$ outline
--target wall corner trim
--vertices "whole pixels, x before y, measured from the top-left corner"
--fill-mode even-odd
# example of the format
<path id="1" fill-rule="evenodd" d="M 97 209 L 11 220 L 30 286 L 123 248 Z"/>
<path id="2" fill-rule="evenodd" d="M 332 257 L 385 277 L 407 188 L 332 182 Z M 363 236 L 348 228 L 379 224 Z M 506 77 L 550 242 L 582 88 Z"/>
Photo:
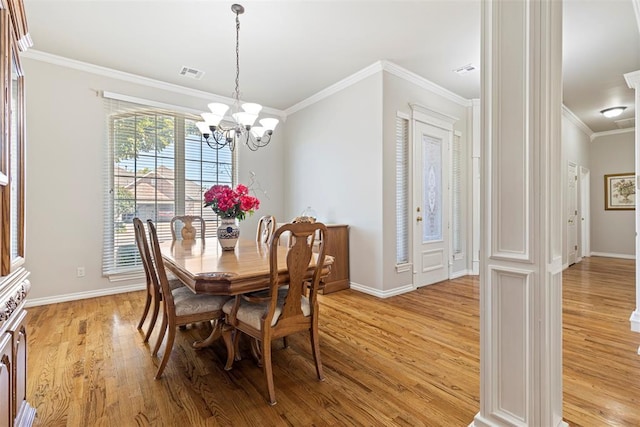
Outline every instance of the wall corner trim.
<path id="1" fill-rule="evenodd" d="M 383 70 L 382 61 L 378 61 L 331 85 L 326 88 L 286 109 L 284 112 L 287 116 L 299 111 L 328 97 L 345 89 Z"/>
<path id="2" fill-rule="evenodd" d="M 630 133 L 634 132 L 635 131 L 635 127 L 631 128 L 629 128 L 617 129 L 613 130 L 594 133 L 590 136 L 590 140 L 593 141 L 598 138 L 601 137 L 619 134 Z"/>
<path id="3" fill-rule="evenodd" d="M 567 107 L 563 103 L 562 107 L 562 111 L 563 115 L 583 132 L 589 137 L 593 140 L 593 136 L 594 132 L 581 120 Z"/>

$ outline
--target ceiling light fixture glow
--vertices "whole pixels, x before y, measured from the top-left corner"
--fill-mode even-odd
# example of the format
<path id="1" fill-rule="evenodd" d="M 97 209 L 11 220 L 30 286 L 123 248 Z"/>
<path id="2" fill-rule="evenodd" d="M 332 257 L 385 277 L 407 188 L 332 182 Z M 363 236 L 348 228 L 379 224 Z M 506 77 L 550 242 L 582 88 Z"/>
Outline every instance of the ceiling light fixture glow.
<path id="1" fill-rule="evenodd" d="M 600 111 L 601 114 L 608 118 L 611 118 L 619 116 L 627 107 L 625 106 L 620 106 L 616 107 L 613 107 L 605 109 Z"/>
<path id="2" fill-rule="evenodd" d="M 233 152 L 236 142 L 243 142 L 250 150 L 255 151 L 269 144 L 273 131 L 280 120 L 273 118 L 264 118 L 258 121 L 262 126 L 253 126 L 263 106 L 255 103 L 248 103 L 240 104 L 239 75 L 239 34 L 240 28 L 239 15 L 244 13 L 244 7 L 238 4 L 232 4 L 231 9 L 236 15 L 236 70 L 233 113 L 232 112 L 233 123 L 229 128 L 221 124 L 229 107 L 225 104 L 218 103 L 207 104 L 211 112 L 200 114 L 205 121 L 195 123 L 209 146 L 215 149 L 219 149 L 228 146 Z"/>

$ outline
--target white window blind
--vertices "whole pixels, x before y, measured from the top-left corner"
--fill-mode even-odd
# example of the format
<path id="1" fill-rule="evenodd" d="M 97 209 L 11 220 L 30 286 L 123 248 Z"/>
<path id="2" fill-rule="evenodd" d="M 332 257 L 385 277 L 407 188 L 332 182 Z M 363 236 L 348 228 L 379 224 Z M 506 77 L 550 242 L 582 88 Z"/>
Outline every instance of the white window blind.
<path id="1" fill-rule="evenodd" d="M 409 262 L 409 180 L 408 148 L 409 142 L 408 134 L 409 120 L 398 116 L 396 119 L 396 264 L 405 264 Z"/>
<path id="2" fill-rule="evenodd" d="M 463 253 L 462 246 L 462 173 L 462 155 L 461 138 L 459 134 L 454 134 L 453 140 L 451 184 L 452 188 L 452 247 L 454 257 Z"/>
<path id="3" fill-rule="evenodd" d="M 137 217 L 144 221 L 151 219 L 156 224 L 159 240 L 171 240 L 170 219 L 176 215 L 198 215 L 205 218 L 207 235 L 215 235 L 218 219 L 211 209 L 203 207 L 203 193 L 214 184 L 233 185 L 234 155 L 227 147 L 217 151 L 207 146 L 195 124 L 199 117 L 187 113 L 143 105 L 105 97 L 105 108 L 108 154 L 106 158 L 106 186 L 103 268 L 103 274 L 108 275 L 139 270 L 141 266 L 134 236 L 132 218 Z"/>

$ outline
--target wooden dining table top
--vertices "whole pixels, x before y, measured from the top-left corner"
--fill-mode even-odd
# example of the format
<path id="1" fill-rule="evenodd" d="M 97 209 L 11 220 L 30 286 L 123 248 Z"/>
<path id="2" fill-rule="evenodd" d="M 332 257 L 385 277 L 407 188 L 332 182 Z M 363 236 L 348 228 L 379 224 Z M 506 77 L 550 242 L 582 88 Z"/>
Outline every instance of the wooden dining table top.
<path id="1" fill-rule="evenodd" d="M 203 239 L 167 241 L 160 243 L 161 251 L 165 267 L 173 273 L 194 292 L 219 295 L 234 295 L 268 288 L 270 279 L 269 252 L 269 245 L 246 239 L 239 239 L 235 249 L 231 251 L 222 250 L 216 237 Z M 288 278 L 286 262 L 287 247 L 278 245 L 278 270 L 281 281 L 286 282 Z M 326 255 L 322 275 L 328 275 L 335 258 Z M 315 266 L 317 255 L 314 254 L 310 263 L 310 270 Z"/>

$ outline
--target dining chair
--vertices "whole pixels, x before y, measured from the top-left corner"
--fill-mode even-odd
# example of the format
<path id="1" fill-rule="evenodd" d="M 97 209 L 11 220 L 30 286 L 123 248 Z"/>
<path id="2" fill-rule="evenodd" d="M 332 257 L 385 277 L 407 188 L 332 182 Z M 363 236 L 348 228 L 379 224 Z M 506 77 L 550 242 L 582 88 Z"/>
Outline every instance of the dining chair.
<path id="1" fill-rule="evenodd" d="M 321 274 L 325 256 L 326 228 L 323 223 L 290 223 L 281 226 L 276 230 L 270 243 L 269 259 L 270 263 L 270 282 L 266 297 L 239 295 L 224 305 L 225 323 L 222 334 L 228 351 L 228 357 L 225 369 L 231 369 L 235 358 L 235 351 L 240 334 L 243 333 L 256 340 L 261 344 L 260 361 L 265 375 L 268 392 L 268 400 L 271 405 L 276 404 L 273 376 L 271 340 L 308 330 L 318 379 L 324 379 L 320 355 L 318 328 L 319 307 L 317 297 Z M 289 277 L 288 282 L 280 282 L 278 268 L 278 253 L 277 248 L 280 235 L 288 231 L 296 240 L 287 252 L 286 261 Z M 313 241 L 316 234 L 321 235 L 320 244 L 316 247 L 317 259 L 309 275 L 310 262 L 314 253 Z M 309 282 L 309 295 L 305 296 L 305 287 Z"/>
<path id="2" fill-rule="evenodd" d="M 143 266 L 146 282 L 146 298 L 142 316 L 136 329 L 142 330 L 145 321 L 149 313 L 152 303 L 153 307 L 148 328 L 144 338 L 144 343 L 148 342 L 156 323 L 162 298 L 162 292 L 154 283 L 155 269 L 149 256 L 149 251 L 143 222 L 137 216 L 133 221 L 135 240 Z M 169 288 L 174 289 L 184 286 L 182 282 L 178 279 L 169 280 Z"/>
<path id="3" fill-rule="evenodd" d="M 166 333 L 167 335 L 164 353 L 156 374 L 154 378 L 159 379 L 163 372 L 169 359 L 175 339 L 177 327 L 200 322 L 211 321 L 215 332 L 221 330 L 223 317 L 222 306 L 233 297 L 202 294 L 196 294 L 186 287 L 171 290 L 164 265 L 155 225 L 148 219 L 148 230 L 152 248 L 152 252 L 156 268 L 156 284 L 161 287 L 163 294 L 163 303 L 164 315 L 158 340 L 152 354 L 156 356 Z"/>
<path id="4" fill-rule="evenodd" d="M 205 236 L 206 226 L 205 221 L 201 216 L 189 215 L 183 215 L 181 216 L 175 216 L 171 219 L 170 226 L 173 240 L 192 240 L 198 237 L 198 232 L 197 227 L 200 231 L 200 238 L 204 240 Z M 199 226 L 194 226 L 194 222 Z M 179 232 L 178 231 L 178 227 L 180 227 Z"/>
<path id="5" fill-rule="evenodd" d="M 260 218 L 258 222 L 256 238 L 257 243 L 263 243 L 268 244 L 272 237 L 276 227 L 276 220 L 274 216 L 270 215 L 265 215 Z"/>

